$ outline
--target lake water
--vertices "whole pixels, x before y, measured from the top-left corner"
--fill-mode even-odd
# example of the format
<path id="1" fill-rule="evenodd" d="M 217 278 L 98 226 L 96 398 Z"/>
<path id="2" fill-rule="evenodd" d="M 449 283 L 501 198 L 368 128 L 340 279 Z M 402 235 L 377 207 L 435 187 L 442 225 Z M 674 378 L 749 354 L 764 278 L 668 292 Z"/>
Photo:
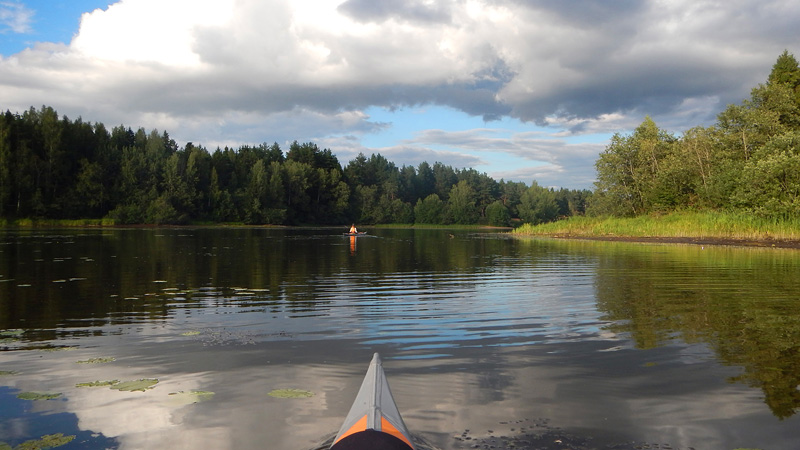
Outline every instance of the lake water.
<path id="1" fill-rule="evenodd" d="M 98 230 L 0 230 L 0 440 L 13 445 L 56 432 L 77 437 L 61 448 L 299 450 L 322 448 L 340 427 L 374 352 L 380 352 L 397 403 L 408 427 L 425 449 L 532 448 L 797 449 L 800 441 L 800 252 L 792 250 L 515 239 L 503 233 L 443 230 L 377 229 L 351 240 L 338 229 L 188 228 Z M 78 387 L 81 382 L 159 380 L 146 391 L 125 391 L 108 386 Z M 269 394 L 276 389 L 300 389 L 314 394 L 306 398 L 277 398 Z M 62 394 L 51 400 L 18 399 L 22 392 Z"/>

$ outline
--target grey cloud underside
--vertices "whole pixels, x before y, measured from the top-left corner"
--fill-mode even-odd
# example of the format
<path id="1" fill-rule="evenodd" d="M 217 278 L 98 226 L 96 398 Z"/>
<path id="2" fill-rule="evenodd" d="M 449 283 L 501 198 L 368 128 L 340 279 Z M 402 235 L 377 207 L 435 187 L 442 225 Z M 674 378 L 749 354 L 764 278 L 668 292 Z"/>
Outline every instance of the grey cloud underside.
<path id="1" fill-rule="evenodd" d="M 382 22 L 392 19 L 403 21 L 429 23 L 449 23 L 451 19 L 451 12 L 446 4 L 435 3 L 431 4 L 416 0 L 348 0 L 338 7 L 339 12 L 360 22 Z"/>
<path id="2" fill-rule="evenodd" d="M 357 84 L 307 86 L 288 83 L 243 87 L 244 83 L 224 77 L 199 79 L 187 78 L 156 83 L 131 83 L 125 88 L 129 108 L 145 111 L 159 111 L 169 104 L 169 109 L 177 113 L 196 114 L 204 111 L 235 110 L 270 113 L 306 108 L 326 113 L 363 109 L 370 106 L 394 108 L 426 104 L 445 105 L 489 121 L 510 115 L 528 121 L 542 123 L 548 115 L 556 114 L 578 118 L 592 118 L 606 113 L 639 110 L 652 115 L 667 114 L 688 97 L 719 94 L 723 103 L 739 102 L 740 97 L 725 94 L 749 90 L 736 73 L 708 64 L 704 67 L 676 59 L 655 58 L 641 69 L 628 64 L 611 62 L 591 68 L 593 75 L 578 83 L 555 85 L 546 91 L 523 98 L 512 98 L 505 102 L 498 99 L 498 94 L 513 75 L 478 76 L 482 81 L 472 83 L 427 85 L 397 84 L 373 84 L 368 86 Z"/>
<path id="3" fill-rule="evenodd" d="M 660 18 L 658 4 L 633 0 L 616 0 L 606 1 L 582 0 L 566 2 L 557 0 L 495 0 L 494 5 L 520 5 L 531 15 L 518 17 L 520 21 L 549 19 L 573 30 L 556 42 L 531 43 L 529 51 L 549 59 L 564 70 L 581 75 L 580 83 L 549 84 L 543 91 L 498 102 L 495 98 L 505 83 L 517 77 L 537 77 L 539 73 L 513 74 L 501 57 L 496 63 L 509 71 L 489 85 L 420 87 L 386 87 L 392 94 L 370 96 L 398 102 L 397 106 L 430 102 L 447 105 L 488 120 L 507 114 L 523 120 L 542 124 L 548 115 L 591 120 L 603 114 L 635 112 L 655 116 L 671 113 L 688 98 L 703 96 L 718 97 L 721 108 L 730 103 L 738 103 L 770 68 L 756 64 L 756 57 L 768 62 L 765 52 L 780 53 L 780 42 L 797 42 L 796 14 L 780 14 L 783 2 L 765 2 L 739 5 L 735 8 L 701 4 L 701 12 L 708 15 L 707 24 L 690 25 L 690 17 L 672 18 L 687 29 L 674 36 L 665 35 L 658 41 L 647 41 L 647 34 Z M 351 0 L 340 6 L 340 11 L 359 20 L 378 22 L 398 18 L 447 22 L 444 6 L 434 8 L 416 2 Z M 685 33 L 696 33 L 695 40 L 681 41 Z M 711 114 L 698 119 L 706 123 L 714 120 Z M 719 16 L 707 12 L 716 9 L 720 11 Z"/>
<path id="4" fill-rule="evenodd" d="M 497 0 L 492 3 L 503 4 L 511 3 L 522 5 L 530 9 L 540 11 L 546 11 L 559 18 L 565 22 L 583 26 L 595 27 L 599 24 L 611 22 L 619 22 L 622 18 L 635 15 L 646 8 L 646 2 L 639 0 L 572 0 L 568 1 L 558 0 Z"/>
<path id="5" fill-rule="evenodd" d="M 553 113 L 572 118 L 591 118 L 608 113 L 637 111 L 652 115 L 668 114 L 689 98 L 703 96 L 718 96 L 722 105 L 741 101 L 740 95 L 753 86 L 746 86 L 735 74 L 718 67 L 703 66 L 689 67 L 678 61 L 663 61 L 653 61 L 641 68 L 631 66 L 621 67 L 599 67 L 594 71 L 595 75 L 579 84 L 555 86 L 549 92 L 517 102 L 513 109 L 513 115 L 528 120 L 539 122 L 546 116 Z M 616 73 L 603 73 L 610 71 L 620 71 Z"/>
<path id="6" fill-rule="evenodd" d="M 127 90 L 128 106 L 136 110 L 157 111 L 168 105 L 170 110 L 182 114 L 196 114 L 205 111 L 211 113 L 227 110 L 233 110 L 266 113 L 276 113 L 301 108 L 305 108 L 328 114 L 343 111 L 359 110 L 372 106 L 393 108 L 426 104 L 446 105 L 476 116 L 481 116 L 488 121 L 497 119 L 511 112 L 511 106 L 498 102 L 495 98 L 496 90 L 472 85 L 445 85 L 427 86 L 394 84 L 373 86 L 352 85 L 333 86 L 304 86 L 285 83 L 247 89 L 231 86 L 227 81 L 190 80 L 166 82 L 155 85 L 149 83 L 138 86 L 129 86 Z"/>

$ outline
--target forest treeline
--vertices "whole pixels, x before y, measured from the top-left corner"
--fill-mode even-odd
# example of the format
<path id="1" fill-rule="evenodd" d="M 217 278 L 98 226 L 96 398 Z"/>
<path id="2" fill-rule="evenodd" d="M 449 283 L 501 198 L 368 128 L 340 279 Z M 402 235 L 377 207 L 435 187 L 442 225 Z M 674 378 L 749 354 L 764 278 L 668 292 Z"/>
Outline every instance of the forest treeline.
<path id="1" fill-rule="evenodd" d="M 579 214 L 629 216 L 686 209 L 743 211 L 765 217 L 798 217 L 800 210 L 800 69 L 794 56 L 786 51 L 778 57 L 766 82 L 753 89 L 750 98 L 724 109 L 713 126 L 692 128 L 678 137 L 659 128 L 649 116 L 629 135 L 615 134 L 596 162 L 597 178 L 594 191 L 544 188 L 536 183 L 497 181 L 472 169 L 455 169 L 438 162 L 399 167 L 379 154 L 360 155 L 343 166 L 333 153 L 314 144 L 293 142 L 285 151 L 277 143 L 209 150 L 191 143 L 181 147 L 165 132 L 118 126 L 109 131 L 103 124 L 67 119 L 48 106 L 0 115 L 0 219 L 36 218 L 51 219 L 107 218 L 116 223 L 178 224 L 196 222 L 226 222 L 299 225 L 360 223 L 481 224 L 507 226 L 514 222 L 537 224 Z"/>
<path id="2" fill-rule="evenodd" d="M 649 117 L 629 135 L 615 134 L 596 162 L 597 176 L 594 193 L 587 207 L 587 213 L 596 215 L 632 216 L 690 208 L 697 209 L 745 212 L 779 220 L 800 215 L 800 71 L 797 60 L 787 50 L 778 57 L 766 82 L 753 89 L 750 98 L 737 105 L 730 105 L 717 116 L 717 121 L 713 126 L 692 128 L 678 137 L 660 129 Z"/>
<path id="3" fill-rule="evenodd" d="M 181 224 L 202 222 L 305 225 L 322 224 L 370 224 L 395 223 L 511 225 L 513 219 L 535 224 L 574 214 L 583 214 L 590 190 L 558 190 L 517 182 L 497 181 L 472 169 L 458 170 L 438 162 L 398 167 L 379 154 L 360 155 L 343 166 L 329 149 L 320 149 L 315 143 L 293 143 L 284 151 L 277 143 L 209 150 L 189 142 L 180 148 L 166 131 L 134 129 L 121 125 L 109 130 L 101 123 L 92 123 L 60 117 L 52 107 L 45 106 L 18 114 L 8 111 L 0 117 L 0 219 L 38 218 L 45 219 L 68 219 L 105 218 L 116 224 Z"/>

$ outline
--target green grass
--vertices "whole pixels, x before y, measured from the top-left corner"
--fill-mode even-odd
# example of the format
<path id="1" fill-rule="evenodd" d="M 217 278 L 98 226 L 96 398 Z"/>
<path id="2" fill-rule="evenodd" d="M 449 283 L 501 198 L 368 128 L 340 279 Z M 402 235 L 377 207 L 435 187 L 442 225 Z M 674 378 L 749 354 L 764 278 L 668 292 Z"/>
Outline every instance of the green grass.
<path id="1" fill-rule="evenodd" d="M 565 220 L 534 226 L 527 223 L 512 232 L 518 235 L 566 236 L 585 237 L 662 237 L 717 238 L 752 240 L 800 240 L 800 218 L 786 220 L 762 218 L 754 215 L 741 213 L 699 212 L 676 212 L 664 215 L 653 215 L 628 218 L 594 217 L 572 217 Z"/>
<path id="2" fill-rule="evenodd" d="M 116 226 L 115 219 L 106 218 L 100 219 L 35 219 L 25 218 L 13 220 L 4 219 L 0 220 L 0 228 L 5 227 L 31 228 L 44 227 L 60 227 L 64 228 L 73 227 L 97 227 Z"/>

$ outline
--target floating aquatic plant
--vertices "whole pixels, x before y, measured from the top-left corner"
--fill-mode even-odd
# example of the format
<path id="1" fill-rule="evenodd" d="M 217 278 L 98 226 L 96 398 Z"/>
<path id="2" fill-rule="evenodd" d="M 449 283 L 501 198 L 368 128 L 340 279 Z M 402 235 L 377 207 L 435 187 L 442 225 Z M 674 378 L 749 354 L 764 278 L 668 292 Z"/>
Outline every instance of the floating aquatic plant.
<path id="1" fill-rule="evenodd" d="M 277 389 L 268 393 L 268 395 L 278 398 L 306 398 L 311 397 L 316 394 L 310 391 L 298 389 Z"/>
<path id="2" fill-rule="evenodd" d="M 21 339 L 18 338 L 26 331 L 21 329 L 9 329 L 5 330 L 0 330 L 0 344 L 9 344 L 17 342 Z"/>
<path id="3" fill-rule="evenodd" d="M 173 399 L 180 403 L 184 404 L 188 404 L 197 403 L 209 400 L 216 394 L 210 391 L 194 390 L 189 391 L 181 391 L 168 394 L 173 397 Z"/>
<path id="4" fill-rule="evenodd" d="M 188 331 L 180 334 L 182 335 L 180 336 L 194 336 L 202 334 L 199 332 L 201 331 Z"/>
<path id="5" fill-rule="evenodd" d="M 147 390 L 151 389 L 158 383 L 159 379 L 140 379 L 138 380 L 126 381 L 110 386 L 110 390 L 111 389 L 122 391 L 139 391 L 143 392 Z"/>
<path id="6" fill-rule="evenodd" d="M 120 383 L 120 380 L 106 380 L 104 381 L 96 381 L 81 383 L 76 384 L 76 387 L 91 387 L 112 386 Z"/>
<path id="7" fill-rule="evenodd" d="M 0 450 L 13 450 L 13 448 L 8 444 L 4 442 L 0 442 Z"/>
<path id="8" fill-rule="evenodd" d="M 19 372 L 13 371 L 7 371 L 4 370 L 0 371 L 0 376 L 8 376 L 15 375 Z"/>
<path id="9" fill-rule="evenodd" d="M 37 350 L 44 352 L 70 351 L 78 349 L 78 347 L 76 346 L 60 346 L 58 347 L 45 347 L 37 348 Z"/>
<path id="10" fill-rule="evenodd" d="M 26 331 L 22 329 L 7 329 L 5 330 L 1 330 L 0 332 L 0 336 L 7 337 L 16 337 L 21 336 Z"/>
<path id="11" fill-rule="evenodd" d="M 19 394 L 18 393 L 17 398 L 24 400 L 29 400 L 33 401 L 38 400 L 49 400 L 54 399 L 60 397 L 63 393 L 53 393 L 31 392 L 23 392 Z"/>
<path id="12" fill-rule="evenodd" d="M 113 357 L 99 357 L 97 358 L 91 358 L 87 360 L 84 360 L 78 361 L 75 363 L 84 364 L 101 364 L 115 361 L 116 359 Z"/>
<path id="13" fill-rule="evenodd" d="M 64 436 L 62 432 L 50 435 L 44 435 L 39 439 L 26 441 L 16 447 L 14 450 L 41 450 L 53 448 L 65 445 L 75 439 L 75 435 Z"/>

